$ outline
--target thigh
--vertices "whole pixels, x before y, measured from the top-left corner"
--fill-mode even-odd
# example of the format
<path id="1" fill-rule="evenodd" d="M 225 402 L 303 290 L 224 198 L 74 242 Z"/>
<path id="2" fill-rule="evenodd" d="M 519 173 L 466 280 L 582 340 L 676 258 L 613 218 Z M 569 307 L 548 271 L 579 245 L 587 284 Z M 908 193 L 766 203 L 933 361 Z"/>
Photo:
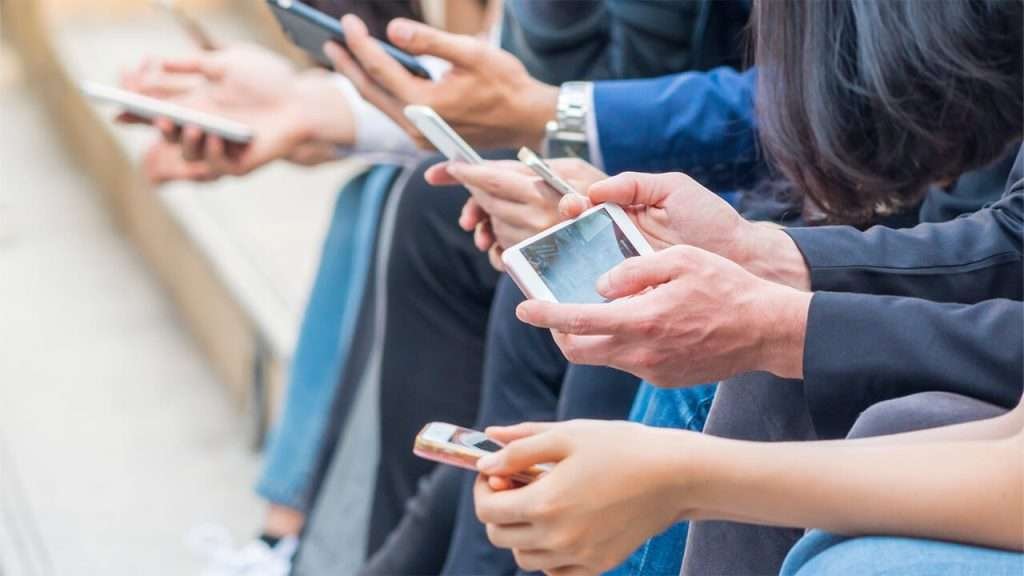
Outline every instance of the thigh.
<path id="1" fill-rule="evenodd" d="M 429 160 L 412 173 L 399 199 L 387 254 L 382 308 L 384 333 L 379 362 L 380 452 L 371 524 L 369 550 L 373 553 L 401 518 L 405 501 L 415 493 L 417 480 L 432 469 L 433 464 L 410 453 L 413 438 L 426 422 L 438 420 L 471 426 L 476 417 L 479 401 L 486 329 L 498 274 L 490 265 L 486 255 L 475 249 L 471 235 L 459 228 L 456 220 L 469 193 L 462 187 L 430 187 L 423 179 L 423 171 L 438 159 Z"/>
<path id="2" fill-rule="evenodd" d="M 724 381 L 718 386 L 704 430 L 708 434 L 729 438 L 759 441 L 798 441 L 813 440 L 816 436 L 804 396 L 802 381 L 781 379 L 766 373 L 753 373 Z M 737 576 L 776 573 L 790 548 L 803 534 L 802 530 L 717 521 L 692 522 L 690 527 L 683 559 L 683 575 L 728 574 Z"/>
<path id="3" fill-rule="evenodd" d="M 1019 553 L 941 541 L 882 536 L 853 538 L 845 538 L 818 531 L 811 531 L 795 545 L 781 570 L 781 576 L 811 576 L 839 574 L 854 574 L 867 576 L 900 574 L 909 576 L 943 574 L 955 574 L 959 576 L 1018 576 L 1024 572 L 1024 555 Z"/>
<path id="4" fill-rule="evenodd" d="M 524 324 L 515 317 L 515 308 L 524 298 L 521 291 L 505 276 L 499 283 L 491 313 L 484 372 L 482 399 L 477 427 L 532 421 L 554 420 L 568 364 L 547 331 Z M 462 477 L 456 523 L 443 574 L 512 574 L 516 568 L 511 553 L 490 544 L 483 526 L 475 516 L 472 488 L 474 475 L 467 473 Z"/>
<path id="5" fill-rule="evenodd" d="M 860 438 L 887 435 L 957 424 L 991 418 L 1005 413 L 1006 409 L 977 399 L 952 393 L 935 391 L 913 394 L 905 397 L 881 402 L 870 407 L 859 415 L 847 438 Z"/>

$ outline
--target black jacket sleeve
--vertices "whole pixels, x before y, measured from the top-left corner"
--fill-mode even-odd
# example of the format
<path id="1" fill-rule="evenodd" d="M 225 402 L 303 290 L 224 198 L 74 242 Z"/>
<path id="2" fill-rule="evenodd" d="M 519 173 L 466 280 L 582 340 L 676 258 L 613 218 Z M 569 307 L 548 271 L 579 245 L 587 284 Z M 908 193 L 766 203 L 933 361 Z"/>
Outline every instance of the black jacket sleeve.
<path id="1" fill-rule="evenodd" d="M 843 437 L 861 411 L 878 402 L 926 390 L 950 391 L 1010 408 L 1020 400 L 1024 378 L 1024 305 L 1022 301 L 1022 221 L 1024 217 L 1024 155 L 1020 151 L 1002 199 L 986 209 L 945 223 L 920 225 L 903 231 L 877 227 L 862 233 L 846 226 L 788 230 L 807 260 L 815 293 L 809 309 L 804 356 L 804 389 L 814 424 L 823 437 Z"/>
<path id="2" fill-rule="evenodd" d="M 810 270 L 812 290 L 911 296 L 942 302 L 974 303 L 993 298 L 1022 299 L 1024 268 L 1022 264 L 1022 222 L 1024 218 L 1024 180 L 1015 180 L 1000 201 L 987 208 L 945 223 L 928 223 L 904 230 L 874 227 L 864 232 L 848 227 L 837 226 L 787 229 L 804 256 Z"/>
<path id="3" fill-rule="evenodd" d="M 924 391 L 949 391 L 1010 408 L 1020 400 L 1024 375 L 1024 304 L 1015 300 L 995 299 L 972 305 L 941 303 L 914 298 L 843 293 L 819 292 L 813 296 L 809 312 L 804 357 L 804 388 L 809 410 L 818 433 L 825 438 L 843 438 L 861 411 L 878 402 Z"/>

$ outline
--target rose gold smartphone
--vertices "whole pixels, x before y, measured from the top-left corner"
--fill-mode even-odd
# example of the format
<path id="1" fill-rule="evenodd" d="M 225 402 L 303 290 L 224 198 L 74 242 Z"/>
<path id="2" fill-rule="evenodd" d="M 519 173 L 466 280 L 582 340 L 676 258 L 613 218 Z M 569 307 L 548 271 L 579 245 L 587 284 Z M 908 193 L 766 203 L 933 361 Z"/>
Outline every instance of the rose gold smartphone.
<path id="1" fill-rule="evenodd" d="M 419 457 L 469 470 L 476 471 L 476 462 L 484 455 L 499 451 L 503 445 L 489 438 L 481 432 L 446 423 L 433 422 L 426 425 L 416 437 L 413 452 Z M 512 476 L 513 480 L 526 484 L 535 480 L 544 473 L 550 470 L 550 465 L 535 465 L 523 473 Z"/>

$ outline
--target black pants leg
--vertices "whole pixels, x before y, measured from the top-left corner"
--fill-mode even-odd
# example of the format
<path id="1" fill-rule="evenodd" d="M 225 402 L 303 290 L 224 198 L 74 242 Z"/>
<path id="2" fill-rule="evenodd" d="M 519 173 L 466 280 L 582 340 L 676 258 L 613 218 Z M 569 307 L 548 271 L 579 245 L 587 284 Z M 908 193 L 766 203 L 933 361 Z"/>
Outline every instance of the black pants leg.
<path id="1" fill-rule="evenodd" d="M 380 377 L 381 448 L 367 550 L 372 554 L 400 521 L 406 500 L 415 493 L 419 478 L 429 472 L 434 465 L 411 454 L 413 438 L 426 422 L 438 420 L 468 425 L 474 422 L 478 406 L 485 336 L 498 273 L 489 265 L 488 258 L 473 246 L 471 235 L 457 227 L 457 218 L 468 195 L 462 187 L 431 188 L 423 179 L 423 172 L 438 159 L 430 159 L 411 175 L 398 207 L 387 267 L 385 332 Z"/>
<path id="2" fill-rule="evenodd" d="M 505 278 L 500 282 L 492 313 L 492 324 L 485 367 L 484 395 L 478 426 L 510 424 L 526 421 L 540 421 L 569 418 L 590 418 L 621 419 L 627 416 L 639 382 L 636 377 L 608 368 L 569 365 L 548 332 L 522 323 L 515 316 L 515 307 L 525 298 L 511 281 Z M 469 574 L 514 574 L 517 569 L 511 552 L 490 545 L 484 526 L 476 519 L 473 501 L 474 474 L 464 473 L 462 477 L 455 528 L 442 574 L 458 576 Z"/>

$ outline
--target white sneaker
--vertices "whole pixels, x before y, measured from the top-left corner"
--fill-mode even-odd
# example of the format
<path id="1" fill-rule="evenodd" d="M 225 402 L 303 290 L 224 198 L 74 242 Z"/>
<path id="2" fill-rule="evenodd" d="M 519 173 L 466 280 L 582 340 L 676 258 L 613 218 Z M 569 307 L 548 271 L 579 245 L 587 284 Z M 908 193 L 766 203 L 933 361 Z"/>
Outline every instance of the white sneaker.
<path id="1" fill-rule="evenodd" d="M 240 549 L 236 549 L 226 528 L 220 526 L 204 525 L 192 529 L 186 537 L 186 544 L 195 554 L 204 558 L 207 564 L 205 568 L 200 572 L 201 576 L 287 576 L 291 573 L 292 560 L 298 545 L 298 540 L 294 535 L 283 538 L 272 548 L 261 540 L 252 541 Z"/>

